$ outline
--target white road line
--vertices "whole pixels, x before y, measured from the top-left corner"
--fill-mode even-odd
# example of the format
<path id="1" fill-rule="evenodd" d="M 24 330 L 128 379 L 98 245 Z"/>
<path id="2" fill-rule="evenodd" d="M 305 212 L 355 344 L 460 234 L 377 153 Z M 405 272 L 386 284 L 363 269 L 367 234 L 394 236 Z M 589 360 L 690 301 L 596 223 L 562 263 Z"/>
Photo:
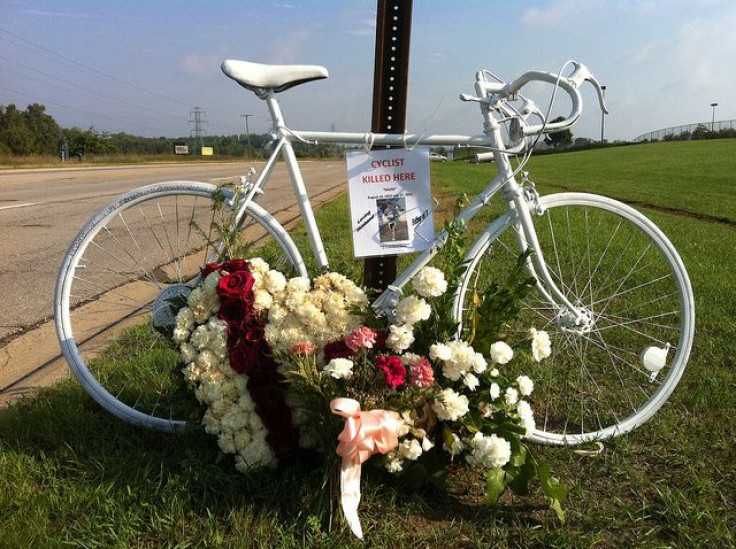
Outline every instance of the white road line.
<path id="1" fill-rule="evenodd" d="M 26 207 L 38 204 L 39 203 L 20 203 L 22 204 L 17 204 L 6 206 L 0 206 L 0 210 L 10 209 L 15 208 L 19 208 Z"/>

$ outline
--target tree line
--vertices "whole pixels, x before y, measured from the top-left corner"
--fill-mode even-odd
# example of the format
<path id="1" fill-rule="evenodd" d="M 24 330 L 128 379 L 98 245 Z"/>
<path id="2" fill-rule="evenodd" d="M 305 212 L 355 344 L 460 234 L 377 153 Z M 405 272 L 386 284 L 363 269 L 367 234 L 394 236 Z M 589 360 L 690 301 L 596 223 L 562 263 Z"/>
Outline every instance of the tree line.
<path id="1" fill-rule="evenodd" d="M 64 146 L 70 155 L 77 156 L 118 154 L 141 155 L 173 155 L 175 144 L 188 144 L 191 155 L 199 152 L 199 145 L 192 137 L 142 137 L 122 132 L 118 133 L 99 132 L 93 127 L 86 129 L 60 127 L 53 117 L 46 113 L 45 105 L 34 103 L 22 111 L 13 104 L 0 105 L 0 156 L 51 155 L 57 157 Z M 268 142 L 268 135 L 251 133 L 249 141 L 242 135 L 224 135 L 202 136 L 201 145 L 213 148 L 216 156 L 257 157 L 264 155 L 263 148 Z M 296 142 L 294 148 L 297 156 L 326 158 L 343 156 L 344 150 L 341 146 L 323 144 L 314 145 Z"/>

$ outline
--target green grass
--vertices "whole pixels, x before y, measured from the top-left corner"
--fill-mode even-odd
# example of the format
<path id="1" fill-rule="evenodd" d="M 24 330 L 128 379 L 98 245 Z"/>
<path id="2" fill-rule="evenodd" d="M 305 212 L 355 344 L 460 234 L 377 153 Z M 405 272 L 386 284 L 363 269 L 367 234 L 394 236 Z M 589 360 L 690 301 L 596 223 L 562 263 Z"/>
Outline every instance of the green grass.
<path id="1" fill-rule="evenodd" d="M 684 211 L 696 215 L 736 222 L 736 180 L 736 139 L 654 143 L 631 146 L 624 149 L 608 148 L 557 155 L 547 155 L 532 158 L 530 165 L 534 180 L 540 184 L 553 183 L 556 190 L 574 190 L 599 193 L 630 202 L 640 202 Z"/>
<path id="2" fill-rule="evenodd" d="M 320 482 L 307 465 L 245 478 L 235 472 L 230 457 L 219 456 L 213 440 L 204 434 L 166 435 L 132 428 L 110 416 L 88 398 L 74 379 L 43 391 L 36 399 L 16 404 L 0 414 L 0 547 L 409 547 L 736 547 L 736 484 L 735 373 L 736 250 L 732 244 L 736 226 L 639 206 L 670 236 L 689 270 L 697 303 L 696 337 L 691 361 L 675 393 L 654 419 L 631 435 L 606 443 L 602 455 L 585 458 L 565 449 L 533 449 L 572 490 L 566 500 L 567 522 L 561 525 L 538 494 L 524 500 L 505 497 L 497 509 L 488 511 L 482 503 L 482 484 L 464 473 L 452 476 L 447 493 L 413 494 L 380 482 L 380 477 L 365 483 L 360 514 L 368 541 L 362 545 L 339 527 L 330 532 L 313 519 L 313 496 Z M 542 191 L 589 190 L 628 200 L 732 219 L 736 205 L 729 192 L 727 147 L 736 142 L 721 141 L 648 145 L 534 158 L 531 172 Z M 360 278 L 360 267 L 352 263 L 344 195 L 318 213 L 333 265 Z M 449 164 L 433 165 L 433 187 L 444 199 L 441 215 L 447 214 L 454 195 L 475 190 L 492 167 Z M 131 354 L 152 344 L 142 333 L 125 344 Z M 703 156 L 709 158 L 695 181 L 690 166 Z"/>

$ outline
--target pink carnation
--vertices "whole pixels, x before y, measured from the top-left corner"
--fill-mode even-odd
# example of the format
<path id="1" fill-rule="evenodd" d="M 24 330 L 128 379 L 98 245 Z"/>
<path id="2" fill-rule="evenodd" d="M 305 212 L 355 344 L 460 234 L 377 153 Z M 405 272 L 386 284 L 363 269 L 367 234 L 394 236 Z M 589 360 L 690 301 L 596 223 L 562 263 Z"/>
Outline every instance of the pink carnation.
<path id="1" fill-rule="evenodd" d="M 291 352 L 296 355 L 308 355 L 312 354 L 315 350 L 315 345 L 308 341 L 303 341 L 297 343 L 292 346 Z"/>
<path id="2" fill-rule="evenodd" d="M 434 381 L 434 375 L 432 366 L 427 358 L 423 357 L 409 365 L 409 373 L 413 385 L 422 388 L 430 387 Z"/>
<path id="3" fill-rule="evenodd" d="M 367 326 L 361 326 L 348 334 L 344 339 L 345 344 L 351 351 L 356 352 L 360 349 L 364 348 L 367 349 L 371 349 L 376 342 L 376 332 Z"/>

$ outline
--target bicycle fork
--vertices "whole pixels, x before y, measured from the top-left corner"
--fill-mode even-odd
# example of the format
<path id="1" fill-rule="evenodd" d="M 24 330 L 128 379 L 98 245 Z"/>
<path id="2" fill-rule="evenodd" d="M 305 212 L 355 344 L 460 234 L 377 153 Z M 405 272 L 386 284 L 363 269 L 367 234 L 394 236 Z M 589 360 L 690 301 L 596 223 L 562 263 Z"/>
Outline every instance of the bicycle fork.
<path id="1" fill-rule="evenodd" d="M 520 253 L 531 252 L 526 259 L 526 268 L 536 281 L 536 287 L 541 296 L 554 308 L 556 322 L 565 330 L 581 333 L 588 333 L 591 329 L 593 320 L 590 312 L 583 308 L 576 307 L 554 281 L 544 258 L 544 253 L 537 237 L 532 211 L 535 216 L 541 216 L 546 213 L 539 203 L 539 195 L 532 182 L 530 186 L 508 185 L 504 194 L 509 210 L 515 212 L 516 218 L 512 226 Z"/>

